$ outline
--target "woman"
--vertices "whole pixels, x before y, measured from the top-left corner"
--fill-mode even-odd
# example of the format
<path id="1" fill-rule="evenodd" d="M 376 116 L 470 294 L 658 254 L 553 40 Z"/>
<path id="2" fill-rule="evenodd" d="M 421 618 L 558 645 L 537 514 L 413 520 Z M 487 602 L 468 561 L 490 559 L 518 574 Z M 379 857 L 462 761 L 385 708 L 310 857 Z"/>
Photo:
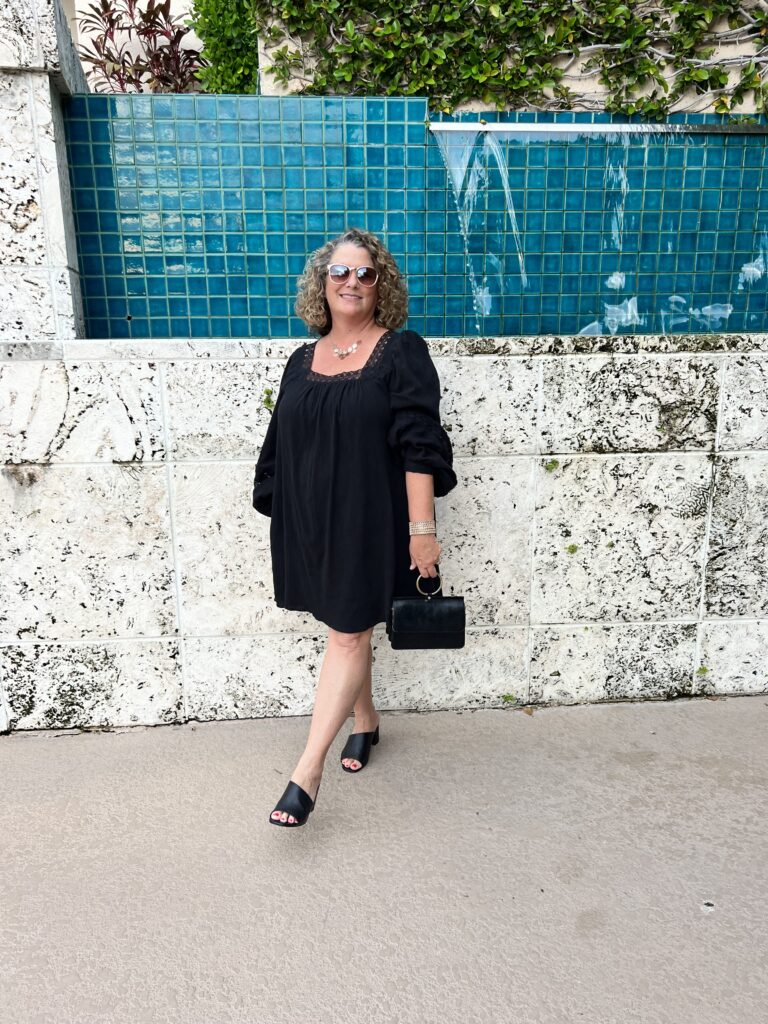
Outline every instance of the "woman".
<path id="1" fill-rule="evenodd" d="M 351 772 L 364 767 L 379 736 L 379 715 L 373 704 L 371 678 L 373 626 L 386 621 L 394 595 L 415 595 L 418 576 L 435 578 L 441 549 L 436 537 L 433 497 L 445 495 L 456 485 L 451 443 L 439 419 L 440 382 L 424 339 L 413 331 L 397 331 L 407 317 L 407 290 L 393 257 L 374 234 L 352 228 L 312 254 L 300 279 L 295 311 L 320 339 L 298 347 L 288 359 L 254 475 L 253 506 L 271 519 L 270 534 L 275 601 L 279 607 L 310 612 L 329 627 L 327 648 L 322 665 L 306 747 L 269 821 L 281 826 L 301 826 L 314 808 L 327 752 L 352 709 L 356 723 L 340 758 L 344 769 Z"/>

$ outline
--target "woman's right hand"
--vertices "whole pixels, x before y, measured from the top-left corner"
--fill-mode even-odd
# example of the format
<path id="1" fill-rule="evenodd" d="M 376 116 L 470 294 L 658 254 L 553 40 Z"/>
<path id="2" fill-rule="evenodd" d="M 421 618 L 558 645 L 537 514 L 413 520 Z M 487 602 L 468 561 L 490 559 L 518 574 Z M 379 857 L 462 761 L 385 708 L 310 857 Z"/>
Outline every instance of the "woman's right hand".
<path id="1" fill-rule="evenodd" d="M 411 557 L 411 570 L 417 567 L 422 577 L 436 577 L 438 573 L 435 567 L 439 561 L 442 549 L 434 534 L 415 534 L 410 537 L 409 549 Z"/>

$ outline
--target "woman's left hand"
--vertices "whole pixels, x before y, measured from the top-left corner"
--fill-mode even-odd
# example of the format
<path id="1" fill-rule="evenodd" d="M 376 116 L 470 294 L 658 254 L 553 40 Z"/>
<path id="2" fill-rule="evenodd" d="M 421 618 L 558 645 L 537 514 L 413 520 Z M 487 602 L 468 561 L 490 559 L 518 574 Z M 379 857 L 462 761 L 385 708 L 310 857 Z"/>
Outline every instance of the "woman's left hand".
<path id="1" fill-rule="evenodd" d="M 410 537 L 409 549 L 411 557 L 410 569 L 418 568 L 422 577 L 434 577 L 438 575 L 435 566 L 439 561 L 442 549 L 434 534 L 415 534 Z"/>

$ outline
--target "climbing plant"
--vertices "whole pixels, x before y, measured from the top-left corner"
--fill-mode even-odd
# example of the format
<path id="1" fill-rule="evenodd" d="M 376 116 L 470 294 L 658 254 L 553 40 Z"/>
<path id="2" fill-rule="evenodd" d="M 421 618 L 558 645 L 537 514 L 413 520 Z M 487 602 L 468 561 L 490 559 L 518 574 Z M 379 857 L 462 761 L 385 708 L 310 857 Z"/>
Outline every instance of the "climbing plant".
<path id="1" fill-rule="evenodd" d="M 258 40 L 256 22 L 250 8 L 250 0 L 192 0 L 190 16 L 184 23 L 192 28 L 203 44 L 203 53 L 209 63 L 198 72 L 198 80 L 205 91 L 213 93 L 253 93 L 258 91 Z"/>
<path id="2" fill-rule="evenodd" d="M 433 108 L 447 111 L 473 98 L 501 108 L 568 109 L 578 95 L 568 84 L 568 75 L 576 74 L 582 90 L 590 79 L 606 88 L 606 98 L 599 104 L 608 111 L 651 118 L 662 118 L 671 108 L 684 109 L 686 96 L 710 94 L 712 110 L 725 114 L 750 98 L 758 111 L 766 110 L 766 74 L 768 67 L 768 0 L 660 0 L 622 4 L 612 0 L 586 0 L 582 3 L 559 0 L 455 0 L 438 4 L 416 0 L 379 0 L 374 4 L 321 0 L 246 0 L 257 32 L 271 49 L 268 69 L 276 80 L 303 94 L 428 95 Z M 205 0 L 209 8 L 228 0 Z"/>

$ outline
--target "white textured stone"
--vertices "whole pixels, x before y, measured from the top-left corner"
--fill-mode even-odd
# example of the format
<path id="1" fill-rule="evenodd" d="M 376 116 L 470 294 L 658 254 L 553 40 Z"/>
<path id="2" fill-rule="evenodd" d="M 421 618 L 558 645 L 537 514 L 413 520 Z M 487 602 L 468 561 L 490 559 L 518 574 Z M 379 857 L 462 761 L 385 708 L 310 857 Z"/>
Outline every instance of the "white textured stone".
<path id="1" fill-rule="evenodd" d="M 37 13 L 41 28 L 41 37 L 46 66 L 55 82 L 58 90 L 66 94 L 89 92 L 90 88 L 72 36 L 68 21 L 60 0 L 33 0 L 37 5 Z"/>
<path id="2" fill-rule="evenodd" d="M 761 616 L 768 614 L 768 495 L 768 452 L 751 452 L 741 455 L 722 454 L 717 461 L 706 569 L 706 615 L 714 617 Z"/>
<path id="3" fill-rule="evenodd" d="M 77 272 L 68 267 L 55 268 L 51 271 L 53 300 L 54 304 L 56 329 L 59 337 L 66 338 L 84 330 L 84 318 L 79 280 Z"/>
<path id="4" fill-rule="evenodd" d="M 704 622 L 701 626 L 700 664 L 696 667 L 694 692 L 702 694 L 743 694 L 768 693 L 768 620 L 758 621 Z"/>
<path id="5" fill-rule="evenodd" d="M 724 372 L 719 447 L 723 449 L 768 449 L 768 357 L 763 354 L 735 355 L 726 361 Z"/>
<path id="6" fill-rule="evenodd" d="M 607 349 L 616 355 L 632 355 L 702 353 L 724 354 L 730 360 L 738 353 L 760 353 L 768 351 L 768 335 L 752 333 L 740 335 L 726 334 L 680 335 L 551 336 L 439 337 L 426 336 L 426 341 L 437 366 L 449 372 L 451 358 L 531 357 L 537 365 L 543 356 L 586 356 L 605 353 Z M 159 359 L 205 358 L 236 359 L 242 358 L 286 359 L 301 341 L 296 339 L 232 338 L 93 339 L 67 337 L 65 341 L 68 356 L 80 358 L 136 358 Z M 452 396 L 445 392 L 444 401 L 448 402 Z M 116 105 L 121 97 L 115 96 L 112 100 Z M 515 374 L 521 380 L 519 367 Z"/>
<path id="7" fill-rule="evenodd" d="M 59 0 L 30 0 L 34 6 L 38 24 L 45 67 L 50 70 L 58 69 L 60 65 L 60 43 L 56 15 L 61 11 Z"/>
<path id="8" fill-rule="evenodd" d="M 33 67 L 41 67 L 43 63 L 43 50 L 35 16 L 36 0 L 4 0 L 0 10 L 0 68 L 19 69 Z"/>
<path id="9" fill-rule="evenodd" d="M 202 720 L 310 714 L 326 647 L 327 628 L 313 620 L 315 629 L 299 634 L 266 634 L 256 637 L 188 639 L 185 643 L 185 670 L 188 716 Z M 523 702 L 526 694 L 526 628 L 468 630 L 465 649 L 396 651 L 391 648 L 383 625 L 375 628 L 373 638 L 373 688 L 375 704 L 383 710 L 499 707 Z"/>
<path id="10" fill-rule="evenodd" d="M 57 326 L 53 302 L 53 291 L 49 271 L 44 269 L 25 269 L 0 266 L 0 342 L 23 341 L 36 343 L 57 337 Z"/>
<path id="11" fill-rule="evenodd" d="M 65 225 L 64 192 L 69 196 L 69 184 L 64 143 L 64 126 L 58 108 L 60 101 L 47 75 L 30 76 L 40 193 L 47 248 L 47 260 L 52 267 L 77 266 L 77 252 L 71 252 L 72 238 L 68 247 Z M 54 103 L 59 116 L 54 117 Z M 59 138 L 55 135 L 55 124 L 58 128 Z M 68 213 L 71 218 L 71 208 L 68 201 Z M 58 161 L 61 157 L 63 161 L 61 168 Z M 71 256 L 75 257 L 71 263 Z"/>
<path id="12" fill-rule="evenodd" d="M 61 96 L 56 89 L 51 89 L 51 125 L 57 168 L 56 176 L 49 179 L 44 176 L 43 187 L 51 190 L 47 202 L 52 208 L 52 230 L 59 246 L 55 261 L 68 266 L 76 278 L 73 283 L 77 289 L 75 298 L 80 301 L 79 264 L 76 232 L 73 228 L 75 224 L 69 170 L 69 160 L 66 147 L 66 133 Z M 50 160 L 50 154 L 45 155 Z"/>
<path id="13" fill-rule="evenodd" d="M 552 335 L 428 336 L 427 340 L 433 356 L 518 356 L 577 356 L 636 355 L 688 353 L 711 354 L 722 353 L 730 356 L 738 352 L 748 353 L 768 350 L 768 334 L 749 332 L 741 334 L 708 332 L 700 334 L 621 334 L 596 336 L 582 335 Z"/>
<path id="14" fill-rule="evenodd" d="M 533 464 L 530 459 L 510 457 L 462 458 L 454 460 L 459 485 L 445 497 L 437 500 L 437 536 L 443 550 L 439 561 L 446 588 L 464 595 L 468 622 L 483 626 L 527 623 L 529 612 L 530 571 L 534 499 L 533 484 Z"/>
<path id="15" fill-rule="evenodd" d="M 714 444 L 717 415 L 719 357 L 699 355 L 638 355 L 543 357 L 542 435 L 541 450 L 554 453 L 580 451 L 712 449 Z"/>
<path id="16" fill-rule="evenodd" d="M 380 635 L 380 649 L 375 650 L 373 692 L 376 706 L 389 710 L 396 709 L 426 710 L 499 707 L 527 701 L 527 627 L 499 627 L 475 628 L 468 620 L 465 647 L 456 649 L 393 650 L 384 631 Z"/>
<path id="17" fill-rule="evenodd" d="M 672 423 L 671 444 L 713 447 L 719 361 L 725 362 L 723 410 L 735 438 L 745 407 L 740 373 L 759 406 L 763 356 L 748 337 L 732 339 L 733 352 L 601 355 L 474 354 L 472 338 L 430 342 L 443 387 L 442 417 L 451 433 L 459 486 L 436 504 L 444 591 L 466 597 L 467 647 L 457 651 L 392 651 L 382 623 L 374 631 L 374 694 L 380 708 L 486 707 L 506 704 L 652 698 L 699 692 L 758 692 L 764 630 L 750 624 L 700 622 L 700 616 L 766 615 L 765 525 L 768 520 L 768 455 L 761 450 L 739 455 L 653 450 L 650 430 L 666 417 Z M 39 712 L 15 727 L 66 724 L 66 662 L 77 664 L 78 641 L 96 652 L 119 640 L 175 641 L 178 600 L 188 701 L 180 707 L 171 683 L 150 706 L 96 686 L 92 704 L 83 699 L 83 722 L 144 720 L 153 713 L 206 718 L 310 713 L 328 630 L 309 613 L 289 612 L 274 605 L 268 520 L 251 508 L 253 469 L 271 413 L 261 404 L 268 385 L 274 401 L 285 360 L 297 341 L 178 339 L 114 342 L 65 338 L 61 342 L 38 335 L 0 348 L 0 429 L 7 447 L 0 516 L 4 532 L 0 602 L 5 618 L 0 639 L 23 660 L 62 641 L 49 680 L 38 691 L 25 667 L 22 688 L 12 693 L 12 714 L 31 693 Z M 614 453 L 539 454 L 542 435 L 546 445 L 647 447 L 652 450 Z M 110 459 L 156 461 L 148 466 L 93 465 Z M 530 354 L 547 341 L 526 339 Z M 695 672 L 709 663 L 712 675 Z"/>
<path id="18" fill-rule="evenodd" d="M 24 463 L 113 461 L 118 462 L 162 460 L 164 452 L 159 373 L 155 363 L 107 362 L 67 363 L 52 360 L 43 362 L 28 361 L 0 364 L 0 446 L 5 462 Z"/>
<path id="19" fill-rule="evenodd" d="M 0 71 L 0 266 L 16 265 L 24 267 L 43 266 L 48 261 L 43 211 L 45 196 L 41 191 L 36 154 L 37 145 L 43 140 L 36 130 L 35 112 L 42 116 L 37 100 L 42 90 L 48 88 L 47 77 Z M 5 305 L 13 296 L 0 299 L 0 323 L 4 323 L 7 315 Z M 6 278 L 0 291 L 5 296 L 8 291 L 6 283 L 14 280 Z M 33 316 L 35 311 L 33 306 L 30 312 Z"/>
<path id="20" fill-rule="evenodd" d="M 0 12 L 0 68 L 27 71 L 47 71 L 62 93 L 73 93 L 90 91 L 60 0 L 4 0 Z"/>
<path id="21" fill-rule="evenodd" d="M 253 360 L 226 361 L 197 359 L 168 363 L 165 370 L 166 390 L 169 414 L 171 457 L 184 459 L 207 458 L 219 459 L 241 457 L 257 459 L 272 411 L 264 405 L 266 388 L 272 388 L 272 402 L 276 400 L 284 365 L 283 361 L 266 361 L 256 365 Z"/>
<path id="22" fill-rule="evenodd" d="M 0 341 L 0 363 L 8 362 L 19 363 L 29 360 L 47 360 L 62 359 L 64 352 L 64 344 L 62 340 L 57 339 L 41 341 L 33 340 L 28 342 L 8 340 Z"/>
<path id="23" fill-rule="evenodd" d="M 2 673 L 0 673 L 0 734 L 10 731 L 10 719 L 8 711 L 7 703 L 6 703 L 2 686 Z"/>
<path id="24" fill-rule="evenodd" d="M 89 91 L 59 0 L 6 0 L 0 15 L 0 129 L 0 340 L 33 340 L 70 336 L 85 332 L 70 193 L 60 92 Z"/>
<path id="25" fill-rule="evenodd" d="M 530 701 L 563 704 L 609 700 L 667 698 L 691 694 L 696 633 L 696 624 L 633 623 L 625 625 L 587 625 L 532 627 Z"/>
<path id="26" fill-rule="evenodd" d="M 532 588 L 532 621 L 538 623 L 580 620 L 655 620 L 682 617 L 695 619 L 698 613 L 702 552 L 711 470 L 707 456 L 698 452 L 567 457 L 537 462 L 536 536 Z"/>
<path id="27" fill-rule="evenodd" d="M 23 644 L 0 646 L 0 674 L 5 680 L 11 727 L 15 729 L 37 729 L 167 724 L 183 720 L 182 678 L 177 639 L 162 641 L 116 641 L 100 643 Z"/>
<path id="28" fill-rule="evenodd" d="M 186 636 L 227 636 L 312 629 L 317 627 L 317 621 L 311 614 L 284 610 L 275 606 L 269 543 L 270 520 L 256 512 L 251 505 L 254 470 L 253 462 L 179 464 L 173 467 L 174 529 L 181 597 L 183 631 Z"/>
<path id="29" fill-rule="evenodd" d="M 117 466 L 6 466 L 0 474 L 0 525 L 4 562 L 0 582 L 0 641 L 31 640 L 67 640 L 118 637 L 155 638 L 173 634 L 177 631 L 168 503 L 163 467 Z"/>
<path id="30" fill-rule="evenodd" d="M 535 359 L 479 355 L 470 358 L 437 356 L 438 346 L 433 346 L 434 358 L 442 386 L 441 417 L 445 422 L 455 453 L 465 454 L 501 455 L 537 453 L 539 377 L 541 364 Z"/>
<path id="31" fill-rule="evenodd" d="M 188 717 L 200 720 L 229 719 L 311 714 L 314 701 L 314 692 L 325 645 L 325 628 L 316 623 L 317 631 L 299 634 L 287 633 L 267 633 L 256 637 L 208 638 L 190 638 L 185 641 L 185 685 Z"/>
<path id="32" fill-rule="evenodd" d="M 71 359 L 106 360 L 122 359 L 176 361 L 184 359 L 215 360 L 259 360 L 263 358 L 287 359 L 296 346 L 296 342 L 270 342 L 263 339 L 199 339 L 195 338 L 153 339 L 93 339 L 68 337 L 64 343 L 66 356 Z"/>

